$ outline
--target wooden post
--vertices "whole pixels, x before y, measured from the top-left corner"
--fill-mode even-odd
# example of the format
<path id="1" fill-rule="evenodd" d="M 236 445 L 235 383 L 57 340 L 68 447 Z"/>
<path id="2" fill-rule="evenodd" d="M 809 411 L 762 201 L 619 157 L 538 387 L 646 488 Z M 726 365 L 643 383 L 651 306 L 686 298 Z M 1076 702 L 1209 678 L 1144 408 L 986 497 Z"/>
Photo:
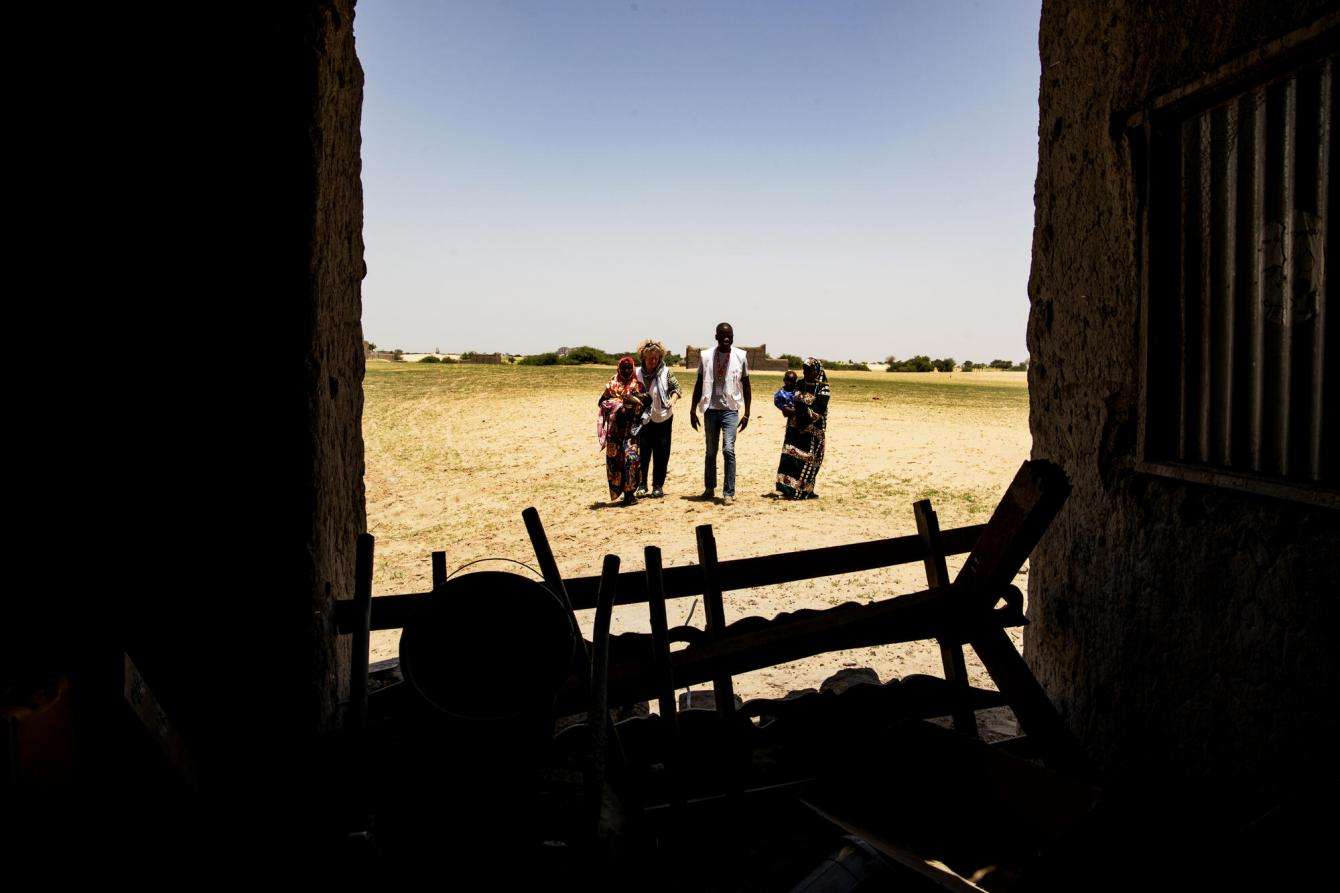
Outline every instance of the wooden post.
<path id="1" fill-rule="evenodd" d="M 553 593 L 571 610 L 572 605 L 537 510 L 533 507 L 529 507 L 523 511 L 522 516 L 535 553 L 542 577 Z"/>
<path id="2" fill-rule="evenodd" d="M 665 762 L 670 790 L 670 801 L 677 814 L 682 814 L 684 799 L 681 781 L 679 717 L 678 719 L 664 593 L 661 550 L 654 546 L 646 546 L 644 552 L 649 613 L 654 645 L 654 661 L 661 720 L 665 730 L 666 754 Z"/>
<path id="3" fill-rule="evenodd" d="M 716 710 L 726 745 L 726 778 L 725 782 L 727 801 L 733 809 L 741 806 L 750 754 L 749 746 L 736 743 L 748 739 L 737 739 L 736 710 L 733 681 L 729 671 L 713 675 L 712 680 Z M 703 579 L 703 598 L 708 644 L 725 635 L 726 625 L 723 597 L 719 574 L 716 544 L 711 524 L 696 527 L 697 548 Z"/>
<path id="4" fill-rule="evenodd" d="M 356 543 L 354 601 L 357 611 L 358 623 L 351 635 L 350 710 L 349 719 L 351 728 L 361 731 L 365 728 L 368 708 L 368 698 L 372 585 L 375 539 L 371 534 L 363 533 L 358 536 Z"/>
<path id="5" fill-rule="evenodd" d="M 432 588 L 433 592 L 437 592 L 447 581 L 445 551 L 435 551 L 431 553 L 432 577 Z"/>
<path id="6" fill-rule="evenodd" d="M 723 598 L 718 576 L 716 544 L 711 525 L 706 523 L 695 528 L 699 561 L 703 577 L 703 597 L 708 642 L 724 633 L 726 625 Z M 734 718 L 735 712 L 733 682 L 729 672 L 715 677 L 712 681 L 717 711 L 723 721 L 728 722 Z"/>
<path id="7" fill-rule="evenodd" d="M 918 532 L 925 544 L 927 553 L 924 562 L 928 587 L 935 588 L 948 586 L 950 582 L 940 536 L 938 518 L 927 498 L 913 504 Z M 956 638 L 941 636 L 937 640 L 941 656 L 945 678 L 954 693 L 967 695 L 969 684 L 962 644 Z M 955 710 L 952 715 L 953 725 L 956 731 L 976 737 L 978 733 L 975 714 L 971 708 L 965 706 Z"/>
<path id="8" fill-rule="evenodd" d="M 617 578 L 620 561 L 618 556 L 607 554 L 604 559 L 592 638 L 592 654 L 590 674 L 590 701 L 587 720 L 591 736 L 590 770 L 586 780 L 587 805 L 590 811 L 593 839 L 599 839 L 605 781 L 607 769 L 607 752 L 611 725 L 608 700 L 608 675 L 609 631 L 617 585 Z"/>

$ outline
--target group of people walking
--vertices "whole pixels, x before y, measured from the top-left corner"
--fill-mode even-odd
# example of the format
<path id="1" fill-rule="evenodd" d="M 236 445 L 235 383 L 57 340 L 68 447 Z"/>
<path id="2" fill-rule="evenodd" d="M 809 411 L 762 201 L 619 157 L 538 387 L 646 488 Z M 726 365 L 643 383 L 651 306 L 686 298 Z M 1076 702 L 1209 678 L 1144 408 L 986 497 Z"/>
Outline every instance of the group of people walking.
<path id="1" fill-rule="evenodd" d="M 683 395 L 678 379 L 665 362 L 666 350 L 661 342 L 649 339 L 637 346 L 638 361 L 624 356 L 598 400 L 597 437 L 605 455 L 610 499 L 628 505 L 643 497 L 662 498 L 671 448 L 674 408 Z M 722 453 L 724 472 L 721 503 L 731 505 L 736 497 L 736 438 L 749 424 L 752 395 L 746 352 L 733 346 L 733 326 L 722 322 L 715 330 L 716 349 L 702 353 L 691 399 L 690 424 L 695 431 L 704 430 L 705 448 L 703 501 L 716 499 L 718 452 Z M 775 486 L 784 499 L 818 498 L 813 486 L 824 457 L 830 389 L 820 360 L 808 357 L 803 364 L 803 378 L 788 370 L 781 388 L 774 395 L 774 404 L 787 420 Z"/>

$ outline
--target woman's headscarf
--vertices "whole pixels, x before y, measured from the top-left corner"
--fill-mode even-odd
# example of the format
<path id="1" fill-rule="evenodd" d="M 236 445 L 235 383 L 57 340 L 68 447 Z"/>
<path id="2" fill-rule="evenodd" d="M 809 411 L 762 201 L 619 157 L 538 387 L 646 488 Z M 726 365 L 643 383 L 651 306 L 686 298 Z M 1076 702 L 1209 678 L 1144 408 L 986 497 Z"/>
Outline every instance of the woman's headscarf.
<path id="1" fill-rule="evenodd" d="M 631 357 L 625 356 L 618 361 L 616 373 L 608 382 L 607 387 L 612 396 L 619 396 L 640 391 L 640 387 L 634 375 L 635 363 Z"/>
<path id="2" fill-rule="evenodd" d="M 615 375 L 609 381 L 601 401 L 597 418 L 597 435 L 599 444 L 603 448 L 606 443 L 615 414 L 623 410 L 623 398 L 630 395 L 641 394 L 642 388 L 634 374 L 635 364 L 631 357 L 625 356 L 619 360 Z"/>
<path id="3" fill-rule="evenodd" d="M 804 370 L 808 372 L 813 371 L 813 379 L 803 378 L 797 382 L 797 413 L 788 421 L 788 425 L 804 429 L 810 429 L 812 433 L 821 433 L 826 426 L 827 407 L 831 393 L 821 361 L 817 358 L 807 357 L 803 362 Z"/>

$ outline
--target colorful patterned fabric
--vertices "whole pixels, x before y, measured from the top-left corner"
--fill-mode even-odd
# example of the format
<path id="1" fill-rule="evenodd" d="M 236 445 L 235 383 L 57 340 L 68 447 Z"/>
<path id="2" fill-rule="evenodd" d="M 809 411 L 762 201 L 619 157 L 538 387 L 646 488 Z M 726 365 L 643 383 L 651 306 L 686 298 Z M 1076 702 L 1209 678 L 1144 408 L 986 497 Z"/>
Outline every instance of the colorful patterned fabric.
<path id="1" fill-rule="evenodd" d="M 624 357 L 619 362 L 616 374 L 608 383 L 598 402 L 597 432 L 600 445 L 605 451 L 608 483 L 611 499 L 635 490 L 640 478 L 640 451 L 637 437 L 645 399 L 645 392 L 634 374 L 634 364 L 631 357 Z"/>
<path id="2" fill-rule="evenodd" d="M 814 358 L 807 358 L 804 363 L 806 377 L 799 381 L 792 401 L 796 412 L 788 418 L 777 476 L 776 488 L 785 498 L 798 499 L 812 496 L 816 477 L 824 458 L 830 389 L 820 361 Z"/>

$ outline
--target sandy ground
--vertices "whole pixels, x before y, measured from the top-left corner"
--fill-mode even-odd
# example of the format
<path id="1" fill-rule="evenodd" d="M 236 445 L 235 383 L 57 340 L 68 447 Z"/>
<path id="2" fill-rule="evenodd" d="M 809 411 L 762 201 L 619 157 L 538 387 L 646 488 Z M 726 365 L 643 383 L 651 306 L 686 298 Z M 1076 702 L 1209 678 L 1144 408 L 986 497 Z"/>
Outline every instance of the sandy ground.
<path id="1" fill-rule="evenodd" d="M 738 439 L 737 502 L 731 507 L 688 500 L 703 489 L 703 438 L 690 428 L 686 405 L 677 412 L 666 497 L 628 508 L 608 506 L 603 460 L 594 433 L 595 401 L 610 369 L 446 366 L 371 362 L 364 419 L 368 529 L 377 536 L 376 594 L 428 590 L 430 583 L 429 552 L 446 549 L 449 571 L 475 559 L 500 557 L 535 563 L 519 514 L 533 504 L 541 513 L 562 572 L 575 576 L 596 574 L 607 551 L 621 556 L 624 570 L 641 569 L 643 545 L 660 545 L 667 567 L 695 562 L 694 526 L 712 523 L 721 560 L 915 533 L 912 502 L 930 497 L 944 529 L 984 521 L 1030 449 L 1024 373 L 833 373 L 828 452 L 816 486 L 822 499 L 789 503 L 772 497 L 783 422 L 770 400 L 779 378 L 755 372 L 754 418 Z M 727 619 L 880 598 L 925 587 L 924 570 L 916 565 L 727 594 Z M 883 679 L 915 673 L 941 674 L 939 654 L 933 641 L 818 656 L 736 678 L 737 692 L 744 697 L 775 696 L 814 685 L 843 667 L 869 666 Z M 630 605 L 615 610 L 614 632 L 650 629 L 645 608 Z M 380 631 L 373 635 L 373 661 L 396 656 L 399 631 Z M 993 687 L 970 649 L 967 662 L 973 684 Z M 670 602 L 671 625 L 687 618 L 694 600 Z M 997 717 L 998 731 L 1010 731 L 1008 717 Z M 680 370 L 681 383 L 690 390 L 693 376 Z M 591 612 L 579 612 L 589 636 Z M 965 556 L 948 559 L 952 575 Z M 698 604 L 693 621 L 700 626 L 704 613 Z"/>

